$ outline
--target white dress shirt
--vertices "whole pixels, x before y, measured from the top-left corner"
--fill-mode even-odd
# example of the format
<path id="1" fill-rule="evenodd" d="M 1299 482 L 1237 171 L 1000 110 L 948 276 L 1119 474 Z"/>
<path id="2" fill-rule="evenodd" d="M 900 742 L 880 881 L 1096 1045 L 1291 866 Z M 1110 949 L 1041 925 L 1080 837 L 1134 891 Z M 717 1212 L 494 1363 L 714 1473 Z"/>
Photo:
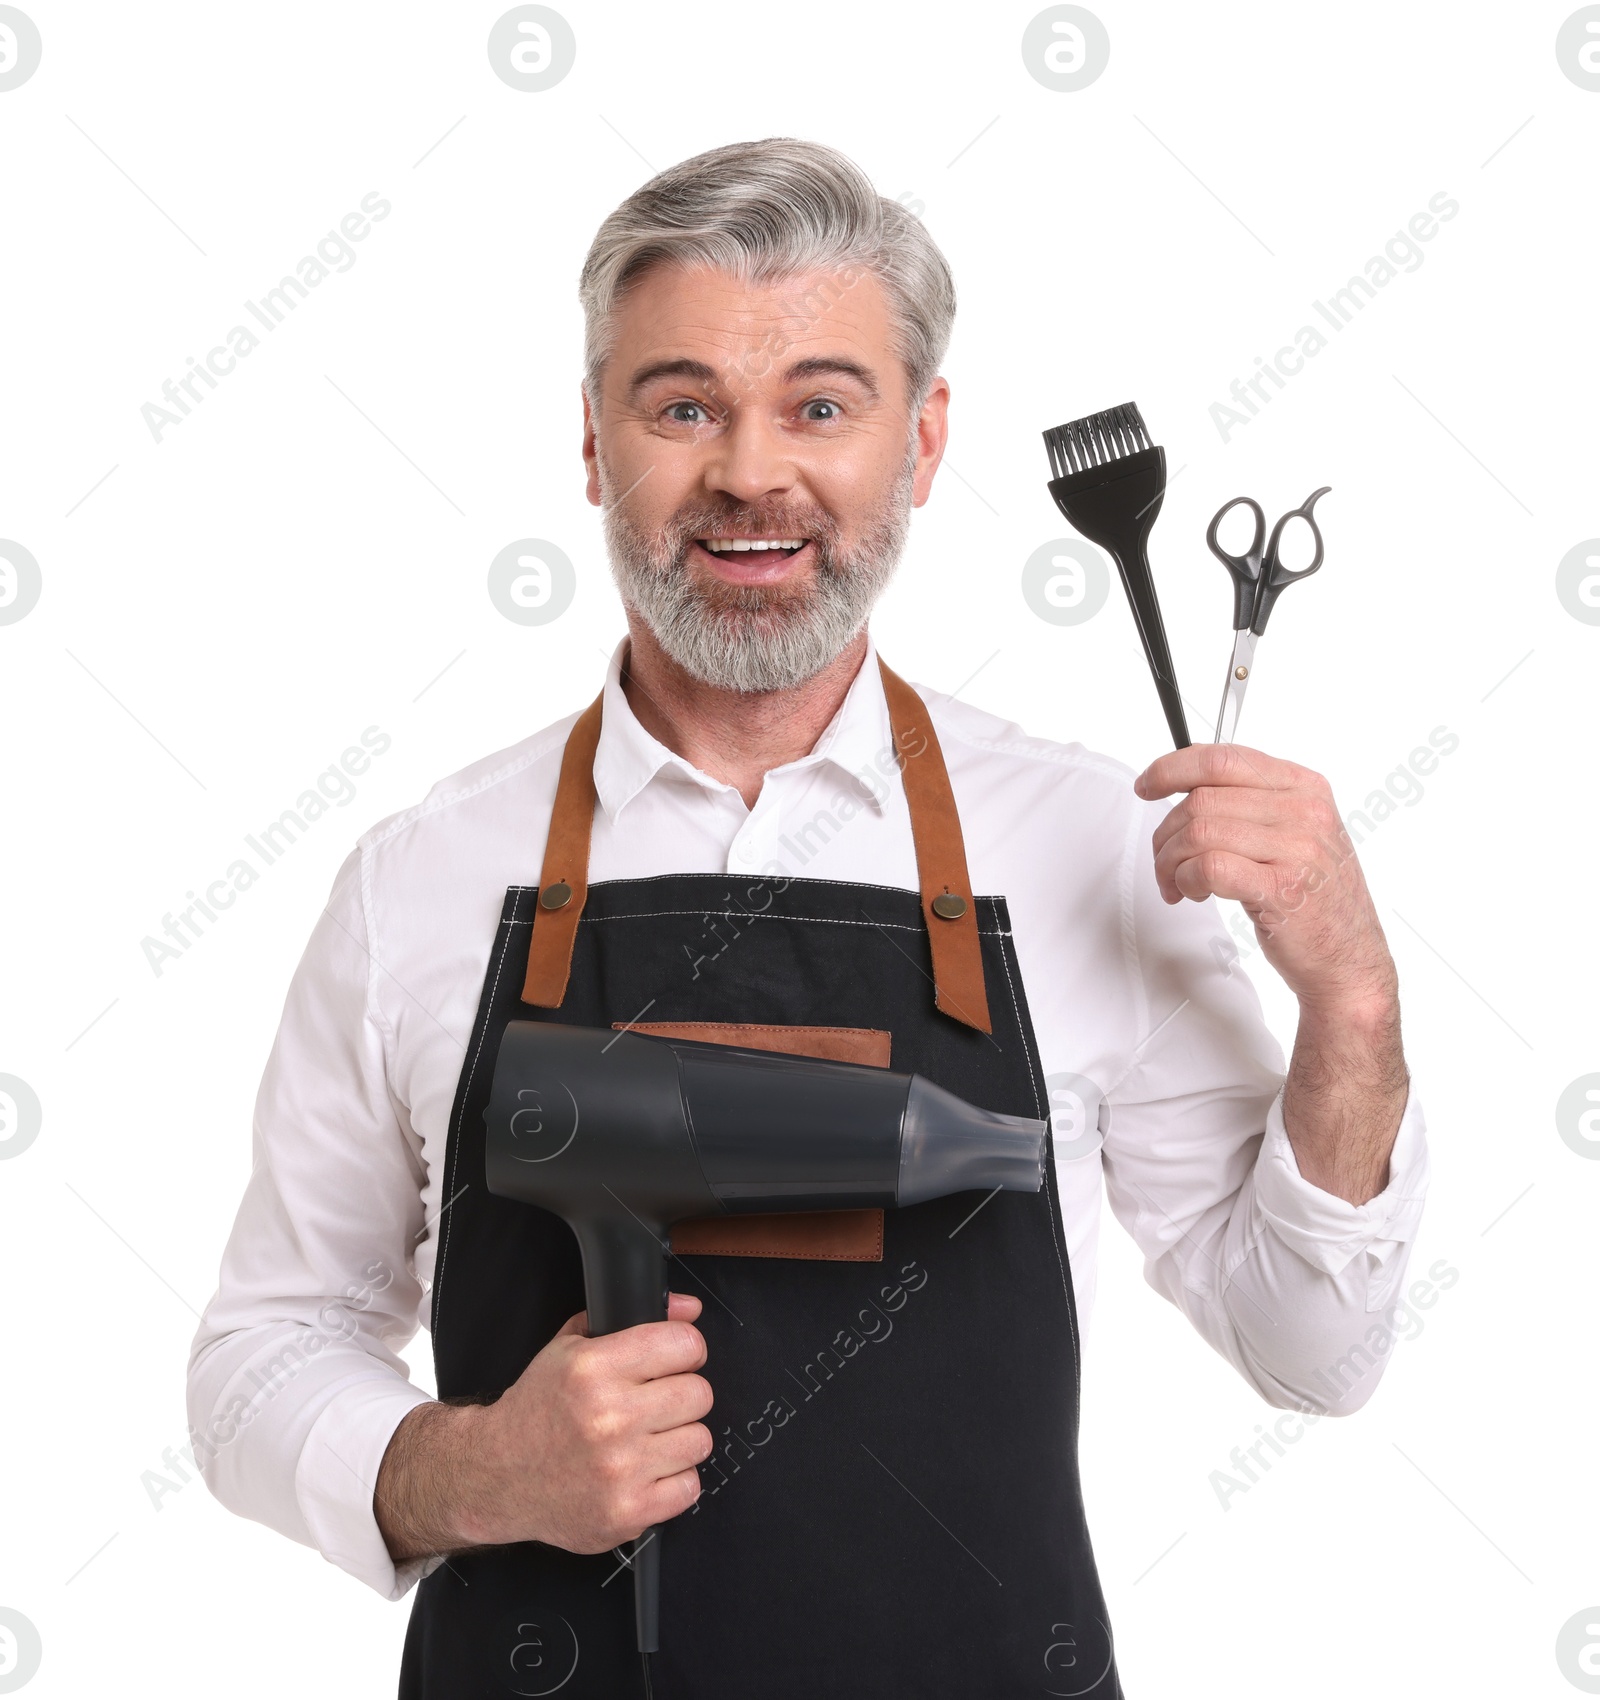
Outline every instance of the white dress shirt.
<path id="1" fill-rule="evenodd" d="M 537 884 L 564 741 L 575 714 L 437 784 L 422 802 L 365 832 L 343 866 L 293 979 L 255 1107 L 253 1170 L 190 1361 L 189 1420 L 205 1478 L 223 1503 L 306 1544 L 395 1599 L 435 1562 L 392 1565 L 372 1512 L 373 1483 L 397 1422 L 425 1397 L 395 1353 L 425 1324 L 441 1214 L 448 1120 L 507 886 Z M 1407 1103 L 1383 1193 L 1357 1207 L 1301 1179 L 1281 1118 L 1282 1061 L 1214 903 L 1165 905 L 1153 877 L 1151 835 L 1171 803 L 1141 803 L 1128 768 L 1079 746 L 1044 742 L 972 706 L 923 690 L 942 746 L 964 830 L 973 891 L 1006 896 L 1044 1072 L 1054 1086 L 1057 1174 L 1081 1331 L 1093 1306 L 1102 1176 L 1113 1211 L 1144 1252 L 1146 1277 L 1271 1405 L 1352 1411 L 1369 1396 L 1385 1361 L 1360 1345 L 1400 1290 L 1425 1191 L 1428 1167 L 1419 1105 Z M 910 822 L 873 651 L 811 753 L 768 773 L 754 808 L 656 741 L 636 720 L 620 687 L 621 644 L 606 677 L 590 872 L 592 882 L 682 872 L 812 877 L 918 889 Z M 1105 1095 L 1097 1129 L 1083 1124 L 1098 1091 Z"/>

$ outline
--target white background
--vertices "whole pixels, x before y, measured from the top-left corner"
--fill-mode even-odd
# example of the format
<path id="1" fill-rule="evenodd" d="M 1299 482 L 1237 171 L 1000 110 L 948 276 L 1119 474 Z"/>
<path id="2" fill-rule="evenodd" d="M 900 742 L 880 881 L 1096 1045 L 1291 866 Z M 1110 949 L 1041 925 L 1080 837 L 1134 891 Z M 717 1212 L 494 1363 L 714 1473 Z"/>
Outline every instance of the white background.
<path id="1" fill-rule="evenodd" d="M 1151 550 L 1196 734 L 1206 736 L 1229 644 L 1229 589 L 1202 536 L 1222 500 L 1250 492 L 1275 516 L 1323 482 L 1327 565 L 1276 612 L 1240 735 L 1324 771 L 1354 809 L 1442 725 L 1461 743 L 1360 848 L 1402 973 L 1409 1057 L 1430 1118 L 1436 1175 L 1413 1273 L 1442 1259 L 1459 1272 L 1358 1417 L 1316 1427 L 1224 1511 L 1208 1478 L 1273 1415 L 1142 1281 L 1134 1249 L 1108 1216 L 1084 1405 L 1085 1490 L 1128 1696 L 1572 1695 L 1554 1657 L 1560 1626 L 1596 1601 L 1592 1224 L 1600 1173 L 1557 1136 L 1557 1096 L 1600 1063 L 1595 988 L 1593 692 L 1600 631 L 1562 608 L 1556 563 L 1600 528 L 1595 482 L 1595 170 L 1600 98 L 1561 75 L 1554 40 L 1572 5 L 1095 5 L 1112 42 L 1106 74 L 1075 94 L 1041 87 L 1019 51 L 1034 5 L 563 5 L 578 60 L 557 88 L 523 94 L 492 75 L 484 44 L 502 5 L 61 6 L 28 0 L 45 48 L 38 73 L 0 99 L 4 327 L 0 529 L 40 561 L 39 605 L 0 633 L 4 904 L 0 920 L 0 1071 L 24 1078 L 44 1105 L 38 1140 L 0 1165 L 1 1604 L 33 1620 L 45 1652 L 29 1695 L 391 1693 L 407 1614 L 269 1531 L 227 1516 L 196 1481 L 154 1504 L 143 1480 L 184 1437 L 183 1364 L 248 1167 L 251 1104 L 290 974 L 342 857 L 365 826 L 591 697 L 621 622 L 579 465 L 577 272 L 596 223 L 651 170 L 729 140 L 794 133 L 844 148 L 888 195 L 916 201 L 958 278 L 950 455 L 873 629 L 897 669 L 996 711 L 1143 766 L 1166 738 L 1120 590 L 1084 625 L 1047 625 L 1021 599 L 1022 562 L 1064 528 L 1046 496 L 1042 427 L 1137 398 L 1175 474 Z M 394 740 L 358 786 L 158 979 L 139 946 L 372 724 Z M 374 189 L 393 213 L 184 423 L 155 443 L 139 413 Z M 1223 441 L 1207 410 L 1284 342 L 1440 190 L 1461 212 L 1256 418 Z M 490 558 L 528 535 L 558 542 L 578 568 L 576 601 L 553 625 L 515 626 L 485 593 Z M 1264 967 L 1255 976 L 1285 1045 L 1293 1011 Z"/>

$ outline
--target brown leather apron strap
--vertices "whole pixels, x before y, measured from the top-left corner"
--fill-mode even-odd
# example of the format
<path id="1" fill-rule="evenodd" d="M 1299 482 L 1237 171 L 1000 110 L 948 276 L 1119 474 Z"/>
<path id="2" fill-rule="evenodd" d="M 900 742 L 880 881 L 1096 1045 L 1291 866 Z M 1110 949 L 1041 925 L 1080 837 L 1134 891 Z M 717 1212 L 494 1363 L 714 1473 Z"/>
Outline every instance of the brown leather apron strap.
<path id="1" fill-rule="evenodd" d="M 928 710 L 917 692 L 883 663 L 879 663 L 912 826 L 923 912 L 929 935 L 938 1010 L 982 1032 L 991 1032 L 979 933 L 959 817 L 942 752 Z"/>
<path id="2" fill-rule="evenodd" d="M 880 669 L 911 820 L 922 906 L 930 940 L 937 1009 L 985 1034 L 991 1032 L 980 941 L 958 812 L 932 719 L 916 691 L 880 661 Z M 536 904 L 522 1001 L 539 1008 L 559 1009 L 565 996 L 576 932 L 587 896 L 589 849 L 596 798 L 592 769 L 601 726 L 603 692 L 575 722 L 563 753 Z"/>
<path id="3" fill-rule="evenodd" d="M 587 898 L 590 842 L 596 799 L 592 768 L 601 728 L 603 691 L 574 723 L 564 749 L 548 834 L 534 918 L 522 1001 L 535 1007 L 558 1009 L 565 997 L 577 927 Z"/>

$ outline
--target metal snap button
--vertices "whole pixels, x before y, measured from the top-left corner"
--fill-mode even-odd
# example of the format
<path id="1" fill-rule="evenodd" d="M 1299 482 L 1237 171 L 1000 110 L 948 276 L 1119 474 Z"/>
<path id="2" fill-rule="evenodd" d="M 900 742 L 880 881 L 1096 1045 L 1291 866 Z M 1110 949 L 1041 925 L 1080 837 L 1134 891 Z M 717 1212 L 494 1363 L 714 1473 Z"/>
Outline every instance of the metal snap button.
<path id="1" fill-rule="evenodd" d="M 942 919 L 953 920 L 960 918 L 966 913 L 968 905 L 965 899 L 958 894 L 944 893 L 934 898 L 932 905 L 933 912 Z"/>
<path id="2" fill-rule="evenodd" d="M 545 888 L 539 895 L 539 905 L 546 910 L 558 910 L 564 907 L 571 901 L 573 894 L 571 886 L 563 881 L 558 881 Z"/>

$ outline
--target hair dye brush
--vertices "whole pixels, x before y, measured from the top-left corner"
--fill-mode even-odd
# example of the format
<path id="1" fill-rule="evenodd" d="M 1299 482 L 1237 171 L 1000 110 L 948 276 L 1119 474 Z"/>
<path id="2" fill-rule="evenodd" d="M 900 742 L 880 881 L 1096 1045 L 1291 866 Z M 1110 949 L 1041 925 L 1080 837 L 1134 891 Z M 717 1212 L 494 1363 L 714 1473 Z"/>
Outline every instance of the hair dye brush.
<path id="1" fill-rule="evenodd" d="M 1164 449 L 1152 445 L 1136 404 L 1130 403 L 1043 432 L 1054 476 L 1047 487 L 1058 508 L 1075 530 L 1111 554 L 1116 562 L 1176 748 L 1191 744 L 1147 553 L 1147 538 L 1159 511 L 1167 483 Z"/>

